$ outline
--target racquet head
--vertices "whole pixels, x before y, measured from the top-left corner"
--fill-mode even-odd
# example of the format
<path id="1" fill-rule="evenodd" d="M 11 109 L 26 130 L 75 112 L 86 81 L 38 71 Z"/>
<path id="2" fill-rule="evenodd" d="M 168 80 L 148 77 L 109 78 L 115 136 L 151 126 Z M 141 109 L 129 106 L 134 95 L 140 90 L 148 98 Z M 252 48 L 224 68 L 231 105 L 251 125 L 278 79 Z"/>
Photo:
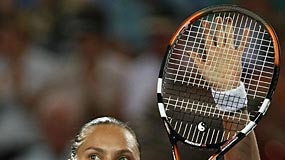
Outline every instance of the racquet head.
<path id="1" fill-rule="evenodd" d="M 252 131 L 268 109 L 278 80 L 280 61 L 280 49 L 278 40 L 274 30 L 268 23 L 259 16 L 251 11 L 237 6 L 223 5 L 225 6 L 215 6 L 203 9 L 195 13 L 189 17 L 181 24 L 173 35 L 167 48 L 160 70 L 157 87 L 158 104 L 159 112 L 164 123 L 170 139 L 174 147 L 173 152 L 175 158 L 179 160 L 178 150 L 175 145 L 177 141 L 180 141 L 194 147 L 209 149 L 218 149 L 221 155 L 231 147 Z"/>

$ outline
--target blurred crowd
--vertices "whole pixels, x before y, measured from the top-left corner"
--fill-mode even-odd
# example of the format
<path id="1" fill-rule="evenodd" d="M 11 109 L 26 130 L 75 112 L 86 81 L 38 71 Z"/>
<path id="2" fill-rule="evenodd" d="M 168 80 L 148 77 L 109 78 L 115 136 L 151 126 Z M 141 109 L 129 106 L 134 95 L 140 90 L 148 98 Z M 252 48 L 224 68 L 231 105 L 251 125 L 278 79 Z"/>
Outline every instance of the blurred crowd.
<path id="1" fill-rule="evenodd" d="M 207 6 L 222 4 L 236 4 L 252 10 L 270 22 L 275 29 L 281 43 L 281 48 L 285 49 L 285 0 L 206 0 L 201 1 L 193 0 L 41 0 L 0 0 L 0 159 L 11 160 L 62 160 L 67 159 L 72 141 L 80 126 L 91 119 L 100 116 L 112 116 L 129 123 L 137 133 L 141 143 L 142 151 L 142 159 L 171 159 L 170 145 L 160 119 L 156 104 L 156 83 L 161 61 L 170 37 L 180 23 L 192 13 Z M 284 97 L 285 83 L 284 63 L 282 68 L 277 89 L 267 116 L 260 123 L 256 130 L 262 160 L 284 160 L 285 146 L 285 101 Z M 199 151 L 187 148 L 188 159 L 207 155 Z"/>

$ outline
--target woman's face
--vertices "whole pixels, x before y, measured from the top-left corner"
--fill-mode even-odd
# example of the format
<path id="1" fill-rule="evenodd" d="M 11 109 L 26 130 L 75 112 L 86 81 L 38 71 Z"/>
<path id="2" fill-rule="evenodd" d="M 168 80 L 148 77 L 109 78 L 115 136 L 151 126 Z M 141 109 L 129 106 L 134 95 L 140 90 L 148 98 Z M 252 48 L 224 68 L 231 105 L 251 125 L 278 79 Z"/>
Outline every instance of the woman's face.
<path id="1" fill-rule="evenodd" d="M 115 125 L 109 124 L 102 124 L 92 128 L 84 141 L 77 151 L 78 160 L 139 160 L 139 150 L 137 145 L 136 140 L 131 133 L 127 130 L 121 127 Z"/>

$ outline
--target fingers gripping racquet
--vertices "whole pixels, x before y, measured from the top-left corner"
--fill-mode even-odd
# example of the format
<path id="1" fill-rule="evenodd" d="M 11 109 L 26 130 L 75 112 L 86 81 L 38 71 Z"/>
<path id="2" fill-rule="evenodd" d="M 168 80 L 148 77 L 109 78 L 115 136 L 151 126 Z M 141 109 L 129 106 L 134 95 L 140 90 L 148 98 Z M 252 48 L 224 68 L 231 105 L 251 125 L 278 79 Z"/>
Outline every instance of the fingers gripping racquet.
<path id="1" fill-rule="evenodd" d="M 250 11 L 236 6 L 214 6 L 197 12 L 185 20 L 176 31 L 171 39 L 161 66 L 157 86 L 158 108 L 173 147 L 173 156 L 175 160 L 180 160 L 176 143 L 180 141 L 193 147 L 208 149 L 217 149 L 217 153 L 213 155 L 210 159 L 216 159 L 220 157 L 224 154 L 232 147 L 252 131 L 268 109 L 276 86 L 279 73 L 279 57 L 280 53 L 277 37 L 272 27 L 257 15 Z"/>

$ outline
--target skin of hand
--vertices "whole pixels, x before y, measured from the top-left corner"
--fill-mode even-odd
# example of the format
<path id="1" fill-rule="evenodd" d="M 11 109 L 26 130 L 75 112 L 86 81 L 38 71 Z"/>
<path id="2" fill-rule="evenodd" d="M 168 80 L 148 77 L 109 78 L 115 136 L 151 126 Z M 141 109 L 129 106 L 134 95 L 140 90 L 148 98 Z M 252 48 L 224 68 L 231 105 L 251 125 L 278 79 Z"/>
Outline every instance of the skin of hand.
<path id="1" fill-rule="evenodd" d="M 198 53 L 193 52 L 189 52 L 190 57 L 194 62 L 195 66 L 197 67 L 198 71 L 214 90 L 219 91 L 224 91 L 234 89 L 240 85 L 241 69 L 242 68 L 241 59 L 246 44 L 248 33 L 248 29 L 244 29 L 240 44 L 236 49 L 234 42 L 233 21 L 230 17 L 225 18 L 225 26 L 221 17 L 216 17 L 215 19 L 216 25 L 217 23 L 214 33 L 211 33 L 211 27 L 208 21 L 202 21 L 202 25 L 204 29 L 203 34 L 205 41 L 205 49 L 206 57 L 205 61 Z"/>
<path id="2" fill-rule="evenodd" d="M 77 152 L 78 160 L 138 160 L 140 159 L 138 146 L 137 147 L 135 138 L 124 128 L 109 124 L 105 124 L 103 125 L 99 125 L 93 128 L 88 135 L 83 143 L 80 147 Z"/>
<path id="3" fill-rule="evenodd" d="M 259 149 L 257 143 L 256 137 L 254 131 L 252 131 L 243 139 L 227 152 L 224 156 L 224 160 L 260 160 Z M 233 122 L 236 121 L 235 118 L 231 117 L 231 118 L 224 117 L 223 122 L 224 127 L 226 132 L 225 131 L 225 135 L 229 134 L 229 136 L 234 136 L 234 133 L 228 132 L 232 129 L 230 128 L 236 128 L 236 130 L 241 130 L 245 127 L 246 121 L 250 120 L 249 119 L 249 116 L 247 110 L 244 110 L 241 117 L 238 118 L 243 120 L 239 122 L 239 124 Z M 241 124 L 244 123 L 244 125 Z"/>
<path id="4" fill-rule="evenodd" d="M 260 158 L 258 146 L 256 142 L 256 137 L 254 132 L 253 130 L 250 134 L 243 139 L 231 149 L 224 155 L 224 160 L 260 160 Z"/>

